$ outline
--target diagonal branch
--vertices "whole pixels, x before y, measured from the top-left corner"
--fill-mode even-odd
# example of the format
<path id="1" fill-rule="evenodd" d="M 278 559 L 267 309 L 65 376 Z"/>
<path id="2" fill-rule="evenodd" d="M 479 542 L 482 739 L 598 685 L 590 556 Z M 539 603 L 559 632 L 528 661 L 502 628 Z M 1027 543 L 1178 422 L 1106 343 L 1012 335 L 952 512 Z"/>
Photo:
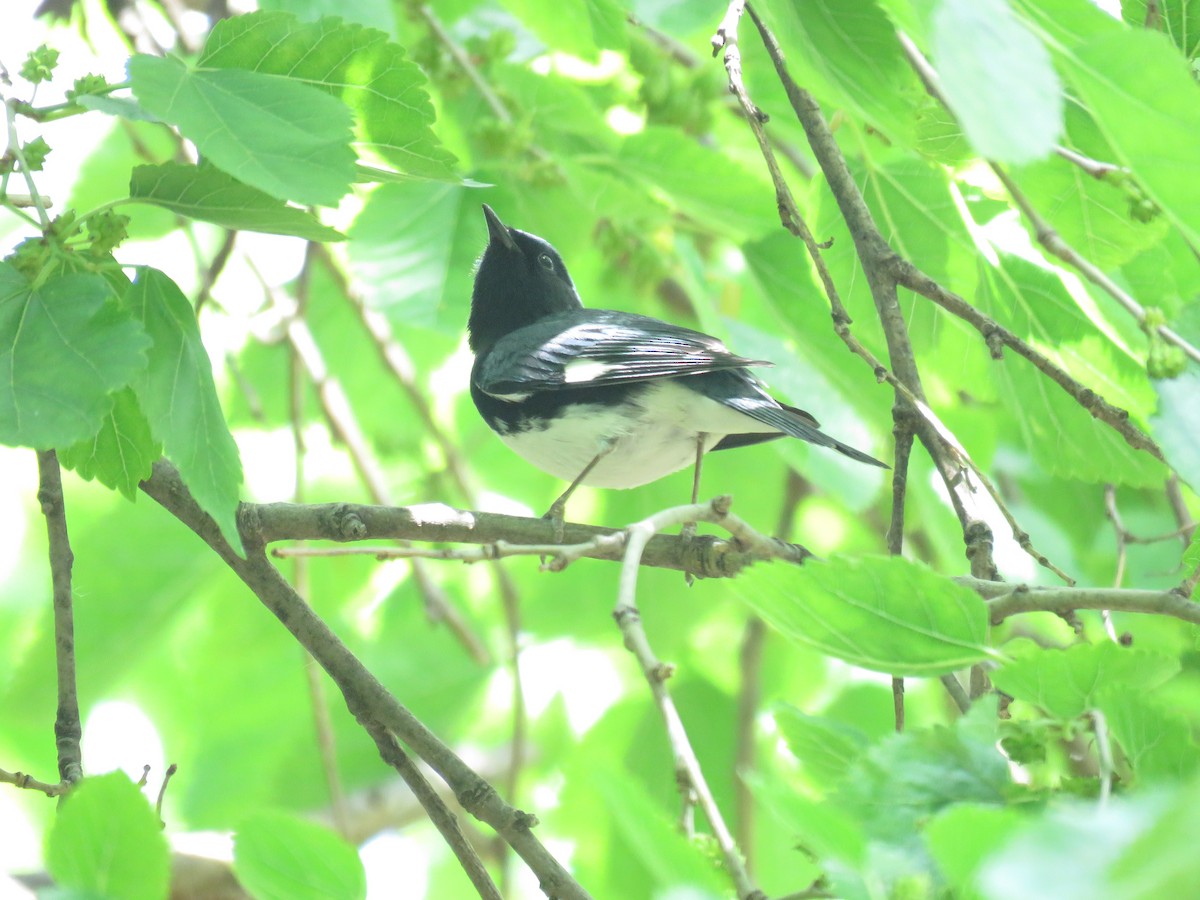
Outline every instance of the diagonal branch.
<path id="1" fill-rule="evenodd" d="M 153 475 L 139 486 L 143 491 L 194 532 L 223 560 L 333 679 L 357 720 L 377 723 L 403 741 L 445 781 L 465 809 L 497 831 L 538 877 L 546 896 L 568 900 L 585 900 L 589 895 L 532 833 L 536 818 L 509 805 L 498 793 L 408 710 L 374 677 L 292 588 L 265 556 L 261 539 L 251 528 L 242 536 L 247 555 L 242 559 L 224 540 L 215 522 L 201 509 L 187 489 L 174 466 L 162 459 L 154 464 Z M 252 510 L 242 510 L 238 518 L 243 521 Z M 380 747 L 385 758 L 390 748 Z"/>

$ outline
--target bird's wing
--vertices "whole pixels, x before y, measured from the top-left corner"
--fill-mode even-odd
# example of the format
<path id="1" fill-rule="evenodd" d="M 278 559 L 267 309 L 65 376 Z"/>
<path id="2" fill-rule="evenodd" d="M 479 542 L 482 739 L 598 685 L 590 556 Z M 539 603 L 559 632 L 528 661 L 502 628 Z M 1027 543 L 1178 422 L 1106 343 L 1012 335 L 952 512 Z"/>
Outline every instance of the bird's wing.
<path id="1" fill-rule="evenodd" d="M 624 312 L 582 309 L 553 316 L 515 331 L 501 339 L 477 362 L 473 376 L 476 386 L 493 396 L 508 396 L 565 389 L 603 386 L 767 365 L 772 363 L 733 355 L 717 338 L 651 318 Z"/>

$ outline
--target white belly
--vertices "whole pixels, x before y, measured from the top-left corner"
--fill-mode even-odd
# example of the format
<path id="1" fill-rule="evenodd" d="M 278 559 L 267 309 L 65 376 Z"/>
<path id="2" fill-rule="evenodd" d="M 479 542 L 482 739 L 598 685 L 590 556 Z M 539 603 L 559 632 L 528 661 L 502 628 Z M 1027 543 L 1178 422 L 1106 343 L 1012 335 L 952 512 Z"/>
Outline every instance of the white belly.
<path id="1" fill-rule="evenodd" d="M 561 419 L 548 421 L 546 429 L 501 435 L 503 441 L 531 464 L 563 480 L 572 482 L 603 449 L 612 448 L 581 483 L 605 488 L 631 488 L 646 484 L 691 465 L 695 459 L 698 434 L 705 434 L 705 453 L 728 434 L 771 432 L 772 428 L 669 381 L 650 387 L 637 403 L 617 409 L 601 406 L 590 407 L 588 416 L 574 418 L 569 426 Z"/>

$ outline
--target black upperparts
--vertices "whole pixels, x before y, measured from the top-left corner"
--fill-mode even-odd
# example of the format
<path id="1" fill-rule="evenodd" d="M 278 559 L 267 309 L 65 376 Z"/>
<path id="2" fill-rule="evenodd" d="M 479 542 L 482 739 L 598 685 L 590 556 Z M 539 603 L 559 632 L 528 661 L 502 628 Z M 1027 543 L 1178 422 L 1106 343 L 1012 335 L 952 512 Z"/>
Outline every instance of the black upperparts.
<path id="1" fill-rule="evenodd" d="M 549 243 L 536 236 L 504 225 L 486 203 L 483 208 L 487 221 L 490 239 L 477 267 L 468 326 L 469 347 L 477 354 L 487 350 L 498 340 L 514 330 L 534 323 L 547 316 L 582 307 L 580 299 L 560 255 Z"/>

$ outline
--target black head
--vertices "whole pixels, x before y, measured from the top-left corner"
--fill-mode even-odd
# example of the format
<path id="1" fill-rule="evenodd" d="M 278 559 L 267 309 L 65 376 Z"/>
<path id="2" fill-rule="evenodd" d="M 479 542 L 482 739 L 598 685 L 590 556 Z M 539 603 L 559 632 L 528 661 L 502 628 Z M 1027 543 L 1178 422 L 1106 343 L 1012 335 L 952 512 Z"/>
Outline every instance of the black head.
<path id="1" fill-rule="evenodd" d="M 475 353 L 481 352 L 512 331 L 534 323 L 547 316 L 582 307 L 581 301 L 561 257 L 549 243 L 536 236 L 504 225 L 492 209 L 485 204 L 483 208 L 489 232 L 489 242 L 480 260 L 476 271 L 468 329 L 469 345 Z"/>

